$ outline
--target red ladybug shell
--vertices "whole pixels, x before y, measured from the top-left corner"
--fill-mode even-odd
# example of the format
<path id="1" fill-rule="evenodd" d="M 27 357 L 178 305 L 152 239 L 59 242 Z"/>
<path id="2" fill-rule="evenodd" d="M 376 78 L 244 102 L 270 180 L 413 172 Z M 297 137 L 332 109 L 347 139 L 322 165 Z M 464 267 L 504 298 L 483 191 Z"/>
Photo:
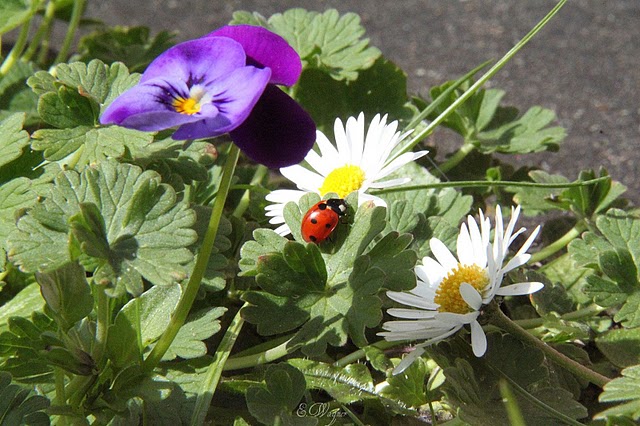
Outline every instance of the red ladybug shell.
<path id="1" fill-rule="evenodd" d="M 341 216 L 345 214 L 347 210 L 347 205 L 343 199 L 331 198 L 333 199 L 323 200 L 314 205 L 303 217 L 301 227 L 301 231 L 304 241 L 311 243 L 320 243 L 326 239 L 336 227 Z"/>

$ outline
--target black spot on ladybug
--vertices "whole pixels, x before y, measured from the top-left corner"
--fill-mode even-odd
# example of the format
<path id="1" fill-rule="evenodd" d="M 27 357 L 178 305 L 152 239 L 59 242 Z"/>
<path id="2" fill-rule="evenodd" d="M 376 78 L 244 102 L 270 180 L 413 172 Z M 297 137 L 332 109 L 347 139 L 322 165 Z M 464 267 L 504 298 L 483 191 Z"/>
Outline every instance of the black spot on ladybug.
<path id="1" fill-rule="evenodd" d="M 312 242 L 316 242 L 317 238 L 315 236 L 311 235 L 310 237 L 309 235 L 309 238 Z"/>
<path id="2" fill-rule="evenodd" d="M 311 220 L 312 225 L 313 224 L 317 224 L 317 220 L 314 218 L 312 219 Z"/>
<path id="3" fill-rule="evenodd" d="M 326 223 L 325 226 L 327 228 L 332 228 L 332 224 L 330 223 Z"/>

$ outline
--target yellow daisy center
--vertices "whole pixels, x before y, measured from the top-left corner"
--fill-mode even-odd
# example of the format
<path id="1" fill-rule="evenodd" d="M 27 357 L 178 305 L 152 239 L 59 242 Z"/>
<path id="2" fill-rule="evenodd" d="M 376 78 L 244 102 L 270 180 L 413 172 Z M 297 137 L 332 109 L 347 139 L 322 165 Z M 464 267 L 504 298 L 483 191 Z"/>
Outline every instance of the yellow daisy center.
<path id="1" fill-rule="evenodd" d="M 365 172 L 358 166 L 349 164 L 333 170 L 333 171 L 328 174 L 319 190 L 320 194 L 335 193 L 342 199 L 352 192 L 360 189 L 365 179 Z"/>
<path id="2" fill-rule="evenodd" d="M 191 115 L 195 114 L 200 111 L 201 106 L 200 105 L 199 100 L 192 97 L 184 98 L 181 97 L 174 100 L 172 104 L 176 112 L 183 114 Z"/>
<path id="3" fill-rule="evenodd" d="M 450 271 L 440 284 L 433 301 L 440 305 L 437 311 L 463 314 L 468 313 L 471 309 L 461 296 L 459 290 L 461 284 L 465 282 L 469 284 L 481 293 L 489 282 L 489 277 L 486 270 L 476 265 L 462 265 L 458 264 L 456 268 Z"/>

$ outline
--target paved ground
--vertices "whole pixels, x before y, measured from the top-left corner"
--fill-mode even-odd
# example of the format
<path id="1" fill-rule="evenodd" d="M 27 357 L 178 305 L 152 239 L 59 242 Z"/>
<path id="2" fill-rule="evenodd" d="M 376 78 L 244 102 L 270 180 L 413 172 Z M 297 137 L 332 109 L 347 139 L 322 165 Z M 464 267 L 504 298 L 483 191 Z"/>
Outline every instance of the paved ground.
<path id="1" fill-rule="evenodd" d="M 521 161 L 536 164 L 549 171 L 561 173 L 573 179 L 580 169 L 606 167 L 612 176 L 629 187 L 627 196 L 640 205 L 640 168 L 635 166 L 640 157 L 640 0 L 571 0 L 563 9 L 523 51 L 494 78 L 491 84 L 508 91 L 504 101 L 523 110 L 539 104 L 557 111 L 559 123 L 569 131 L 559 154 L 539 154 Z M 522 1 L 500 0 L 396 0 L 392 2 L 353 0 L 258 0 L 248 1 L 177 0 L 151 1 L 111 0 L 103 2 L 90 2 L 88 15 L 102 19 L 111 24 L 130 25 L 147 25 L 156 30 L 166 29 L 180 31 L 180 40 L 198 37 L 229 21 L 234 10 L 256 11 L 266 16 L 294 7 L 321 11 L 331 8 L 359 13 L 372 43 L 408 73 L 411 92 L 426 93 L 429 87 L 461 75 L 485 60 L 500 57 L 556 4 L 551 0 Z"/>

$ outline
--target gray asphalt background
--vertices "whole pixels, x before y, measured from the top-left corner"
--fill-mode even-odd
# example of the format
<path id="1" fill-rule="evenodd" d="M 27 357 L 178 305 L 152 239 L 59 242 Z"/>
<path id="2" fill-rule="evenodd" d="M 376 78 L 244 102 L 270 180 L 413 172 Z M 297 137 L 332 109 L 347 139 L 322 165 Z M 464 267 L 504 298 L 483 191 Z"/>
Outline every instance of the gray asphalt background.
<path id="1" fill-rule="evenodd" d="M 605 167 L 613 177 L 628 186 L 627 197 L 640 205 L 640 171 L 636 164 L 640 156 L 640 0 L 570 0 L 554 19 L 489 83 L 508 92 L 503 102 L 523 110 L 536 105 L 556 110 L 559 124 L 567 129 L 568 135 L 559 152 L 522 156 L 517 160 L 522 164 L 536 165 L 549 172 L 560 173 L 574 180 L 581 169 Z M 160 0 L 145 1 L 111 0 L 89 2 L 87 16 L 98 18 L 109 24 L 150 26 L 154 31 L 177 30 L 179 41 L 201 36 L 228 22 L 235 10 L 257 11 L 266 17 L 293 7 L 322 11 L 332 7 L 343 13 L 351 11 L 359 14 L 372 44 L 408 73 L 410 92 L 426 94 L 429 87 L 460 76 L 486 60 L 500 58 L 557 3 L 551 0 L 421 0 L 370 1 L 274 0 L 270 1 Z M 443 140 L 448 144 L 456 144 L 456 140 Z M 443 134 L 445 139 L 454 137 Z"/>

